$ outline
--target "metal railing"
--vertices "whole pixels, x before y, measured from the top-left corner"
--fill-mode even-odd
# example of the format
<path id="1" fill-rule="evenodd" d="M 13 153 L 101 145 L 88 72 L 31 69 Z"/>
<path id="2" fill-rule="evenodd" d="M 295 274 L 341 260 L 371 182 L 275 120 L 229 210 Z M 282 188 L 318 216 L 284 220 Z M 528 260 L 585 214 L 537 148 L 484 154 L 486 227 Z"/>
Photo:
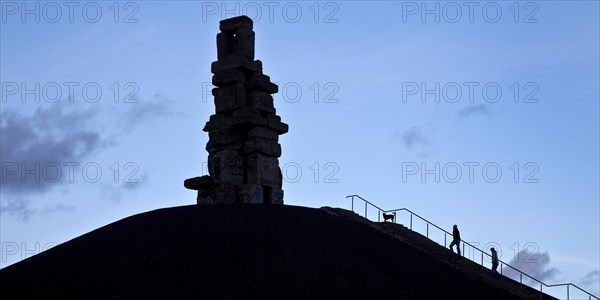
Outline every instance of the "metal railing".
<path id="1" fill-rule="evenodd" d="M 378 222 L 382 221 L 380 219 L 381 214 L 379 212 L 385 212 L 385 211 L 374 204 L 361 197 L 357 195 L 351 195 L 346 197 L 347 198 L 351 197 L 351 210 L 354 211 L 354 197 L 356 197 L 363 201 L 365 204 L 364 208 L 365 214 L 365 218 L 367 218 L 367 211 L 368 205 L 369 205 L 375 208 L 379 211 L 378 213 Z"/>
<path id="2" fill-rule="evenodd" d="M 378 222 L 381 222 L 380 217 L 382 213 L 403 212 L 409 213 L 409 229 L 413 232 L 413 215 L 426 223 L 426 231 L 425 236 L 429 239 L 429 228 L 432 227 L 444 233 L 444 247 L 448 247 L 447 240 L 448 235 L 452 238 L 451 233 L 406 208 L 395 209 L 391 210 L 385 210 L 357 195 L 350 195 L 345 198 L 351 198 L 351 208 L 354 212 L 354 206 L 355 198 L 365 203 L 365 213 L 364 217 L 368 219 L 367 211 L 368 205 L 378 210 Z M 570 300 L 570 288 L 574 288 L 589 297 L 589 300 L 594 299 L 600 299 L 600 298 L 586 291 L 573 283 L 555 284 L 546 284 L 539 280 L 512 266 L 499 259 L 500 273 L 502 276 L 504 267 L 511 269 L 519 275 L 519 283 L 523 286 L 523 277 L 525 277 L 539 285 L 540 296 L 543 297 L 544 287 L 548 288 L 561 287 L 566 287 L 566 299 Z M 481 258 L 480 262 L 475 260 L 474 258 L 467 257 L 472 261 L 479 264 L 484 268 L 484 256 L 491 258 L 491 255 L 463 240 L 461 240 L 462 246 L 462 255 L 464 258 L 465 249 L 465 245 L 469 246 L 472 249 L 479 252 Z M 397 223 L 397 217 L 393 219 Z"/>

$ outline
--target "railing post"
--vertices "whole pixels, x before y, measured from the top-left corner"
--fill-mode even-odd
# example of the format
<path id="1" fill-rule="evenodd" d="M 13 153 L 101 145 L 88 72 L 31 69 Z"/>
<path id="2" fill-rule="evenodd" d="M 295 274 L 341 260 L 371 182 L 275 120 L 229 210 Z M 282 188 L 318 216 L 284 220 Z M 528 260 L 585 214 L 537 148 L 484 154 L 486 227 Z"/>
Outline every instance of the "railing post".
<path id="1" fill-rule="evenodd" d="M 570 299 L 569 294 L 569 285 L 567 285 L 567 300 L 569 300 Z"/>
<path id="2" fill-rule="evenodd" d="M 522 286 L 522 277 L 523 273 L 520 272 L 520 282 Z"/>
<path id="3" fill-rule="evenodd" d="M 483 266 L 484 257 L 484 253 L 482 251 L 481 253 L 481 265 Z"/>
<path id="4" fill-rule="evenodd" d="M 381 210 L 378 214 L 378 222 L 380 222 L 381 212 Z"/>
<path id="5" fill-rule="evenodd" d="M 368 219 L 367 212 L 367 203 L 365 200 L 365 218 Z"/>
<path id="6" fill-rule="evenodd" d="M 429 222 L 427 222 L 426 231 L 426 237 L 428 237 L 429 227 Z"/>
<path id="7" fill-rule="evenodd" d="M 413 214 L 411 212 L 410 217 L 410 228 L 412 231 L 412 218 Z"/>
<path id="8" fill-rule="evenodd" d="M 444 247 L 447 247 L 447 235 L 448 234 L 444 233 Z"/>
<path id="9" fill-rule="evenodd" d="M 354 211 L 353 208 L 354 204 L 353 206 L 354 200 L 354 196 L 351 196 L 351 204 L 352 202 L 351 206 L 351 210 Z"/>

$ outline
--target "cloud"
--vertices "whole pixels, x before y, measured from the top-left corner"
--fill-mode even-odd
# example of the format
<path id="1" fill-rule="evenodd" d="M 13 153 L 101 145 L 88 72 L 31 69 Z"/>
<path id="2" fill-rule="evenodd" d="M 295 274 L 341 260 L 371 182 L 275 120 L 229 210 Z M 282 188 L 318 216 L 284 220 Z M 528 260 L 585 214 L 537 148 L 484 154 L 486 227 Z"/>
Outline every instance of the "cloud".
<path id="1" fill-rule="evenodd" d="M 91 123 L 95 113 L 91 111 L 68 111 L 60 105 L 53 105 L 46 108 L 39 108 L 32 114 L 27 116 L 15 111 L 9 110 L 1 112 L 0 135 L 0 156 L 2 192 L 6 194 L 22 195 L 33 194 L 41 194 L 66 181 L 68 176 L 63 171 L 67 171 L 63 163 L 76 162 L 90 155 L 103 146 L 103 141 L 100 134 Z"/>
<path id="2" fill-rule="evenodd" d="M 124 182 L 120 184 L 116 187 L 110 184 L 101 184 L 101 194 L 103 198 L 108 199 L 118 204 L 121 201 L 123 192 L 133 192 L 139 189 L 146 184 L 149 180 L 149 176 L 145 173 L 139 178 L 133 176 L 128 182 Z"/>
<path id="3" fill-rule="evenodd" d="M 435 131 L 435 127 L 429 125 L 425 126 L 414 126 L 407 129 L 403 131 L 397 130 L 393 133 L 392 138 L 395 140 L 400 140 L 404 147 L 421 155 L 426 156 L 430 154 L 435 151 L 435 142 L 432 136 L 434 135 Z"/>
<path id="4" fill-rule="evenodd" d="M 465 118 L 469 116 L 478 114 L 483 115 L 491 115 L 492 113 L 487 104 L 481 104 L 477 105 L 471 105 L 467 107 L 462 109 L 458 112 L 458 116 L 462 118 Z"/>
<path id="5" fill-rule="evenodd" d="M 15 216 L 18 220 L 26 222 L 28 221 L 35 211 L 29 207 L 30 201 L 22 197 L 16 197 L 16 198 L 8 200 L 8 203 L 5 205 L 0 205 L 0 214 L 7 214 Z"/>
<path id="6" fill-rule="evenodd" d="M 59 211 L 63 211 L 65 212 L 72 211 L 76 208 L 75 207 L 66 205 L 61 203 L 59 203 L 53 206 L 45 207 L 42 211 L 41 209 L 40 213 L 53 213 Z"/>
<path id="7" fill-rule="evenodd" d="M 16 197 L 8 200 L 6 205 L 0 205 L 0 214 L 6 214 L 14 216 L 20 221 L 26 222 L 36 213 L 43 213 L 41 214 L 51 213 L 59 211 L 70 211 L 74 210 L 74 207 L 70 206 L 60 203 L 53 206 L 49 206 L 44 208 L 40 210 L 31 208 L 31 201 L 21 196 Z"/>
<path id="8" fill-rule="evenodd" d="M 518 252 L 517 254 L 508 264 L 513 267 L 536 279 L 546 283 L 555 278 L 560 273 L 558 269 L 549 267 L 550 259 L 548 252 L 538 253 L 540 252 L 531 252 L 525 249 Z M 510 268 L 505 268 L 503 272 L 504 275 L 514 279 L 519 280 L 519 273 Z M 536 283 L 524 275 L 524 282 L 532 284 Z"/>
<path id="9" fill-rule="evenodd" d="M 587 274 L 579 281 L 582 286 L 590 291 L 590 292 L 598 294 L 600 291 L 600 270 L 594 270 L 596 271 L 592 271 Z"/>
<path id="10" fill-rule="evenodd" d="M 29 199 L 36 198 L 69 181 L 70 172 L 75 172 L 72 164 L 80 162 L 108 144 L 96 128 L 94 124 L 96 113 L 90 110 L 77 110 L 71 109 L 63 104 L 56 104 L 51 106 L 37 108 L 32 114 L 28 115 L 9 109 L 2 111 L 0 125 L 0 180 L 2 188 L 0 194 L 3 201 L 0 204 L 0 215 L 14 215 L 18 220 L 26 222 L 35 214 L 40 214 L 70 211 L 75 208 L 61 203 L 50 206 L 34 208 L 35 204 Z"/>
<path id="11" fill-rule="evenodd" d="M 49 163 L 75 162 L 89 156 L 101 148 L 114 145 L 112 138 L 105 138 L 97 128 L 102 128 L 102 132 L 107 136 L 116 129 L 121 134 L 122 128 L 132 129 L 148 121 L 177 115 L 172 108 L 174 101 L 161 94 L 155 94 L 151 101 L 142 100 L 138 103 L 131 103 L 131 107 L 124 111 L 116 112 L 115 118 L 127 126 L 107 127 L 98 125 L 98 110 L 81 110 L 63 103 L 38 108 L 32 114 L 28 115 L 9 109 L 3 110 L 0 115 L 0 151 L 2 166 L 2 191 L 32 194 L 46 192 L 57 183 L 44 176 L 36 176 L 32 173 L 51 173 L 56 170 L 49 167 L 44 171 L 44 167 Z M 39 172 L 21 172 L 36 168 L 39 163 Z"/>
<path id="12" fill-rule="evenodd" d="M 0 114 L 0 181 L 2 188 L 0 192 L 2 200 L 0 203 L 1 213 L 15 215 L 19 220 L 26 221 L 35 213 L 47 213 L 74 209 L 60 204 L 50 207 L 34 209 L 35 205 L 29 200 L 47 193 L 60 186 L 72 181 L 74 172 L 78 172 L 83 164 L 101 150 L 117 145 L 117 139 L 122 136 L 123 128 L 127 128 L 126 134 L 143 124 L 177 115 L 174 111 L 175 103 L 163 94 L 155 94 L 152 98 L 135 103 L 124 110 L 113 110 L 114 115 L 107 118 L 117 121 L 118 126 L 102 125 L 100 121 L 107 122 L 106 114 L 101 114 L 101 106 L 90 109 L 83 109 L 65 102 L 37 108 L 33 113 L 28 114 L 12 109 L 3 110 Z M 140 188 L 147 179 L 149 174 L 144 174 L 140 183 L 123 183 L 118 186 L 111 185 L 107 187 L 99 185 L 101 193 L 115 199 L 120 200 L 122 191 L 132 192 Z"/>
<path id="13" fill-rule="evenodd" d="M 159 118 L 166 118 L 179 114 L 174 112 L 173 108 L 175 102 L 168 97 L 157 92 L 152 98 L 152 100 L 141 100 L 137 103 L 132 103 L 131 107 L 123 118 L 125 128 L 134 128 L 150 120 L 155 120 Z"/>
<path id="14" fill-rule="evenodd" d="M 409 148 L 410 149 L 416 147 L 417 145 L 422 146 L 426 146 L 430 144 L 431 140 L 423 134 L 422 128 L 418 127 L 412 127 L 404 132 L 402 135 L 402 139 L 405 147 Z"/>

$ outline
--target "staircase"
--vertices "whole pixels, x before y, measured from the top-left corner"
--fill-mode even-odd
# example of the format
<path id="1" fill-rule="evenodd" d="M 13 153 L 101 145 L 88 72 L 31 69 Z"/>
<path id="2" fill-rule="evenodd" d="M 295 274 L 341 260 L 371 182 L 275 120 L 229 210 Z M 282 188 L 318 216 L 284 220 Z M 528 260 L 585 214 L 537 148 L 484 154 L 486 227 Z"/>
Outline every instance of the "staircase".
<path id="1" fill-rule="evenodd" d="M 369 219 L 369 208 L 372 216 L 373 212 L 377 213 L 377 222 L 381 222 L 382 213 L 389 214 L 395 213 L 394 223 L 397 223 L 398 217 L 404 216 L 407 221 L 406 228 L 412 231 L 420 234 L 443 247 L 447 248 L 452 238 L 452 233 L 447 231 L 410 210 L 405 208 L 385 210 L 357 195 L 350 195 L 345 198 L 350 198 L 351 202 L 351 210 L 356 213 L 362 213 L 363 204 L 364 202 L 364 218 L 375 221 L 375 219 Z M 517 269 L 503 261 L 499 260 L 500 274 L 504 279 L 517 281 L 521 286 L 526 285 L 539 291 L 541 300 L 545 293 L 568 300 L 577 299 L 600 299 L 600 298 L 586 291 L 580 287 L 572 283 L 554 284 L 547 284 Z M 462 255 L 485 269 L 484 260 L 491 261 L 491 255 L 461 239 Z M 425 228 L 424 232 L 413 229 L 413 221 L 416 223 L 425 224 Z M 531 284 L 524 283 L 524 279 L 529 280 Z M 443 238 L 443 244 L 440 242 Z M 465 256 L 466 252 L 470 254 Z"/>

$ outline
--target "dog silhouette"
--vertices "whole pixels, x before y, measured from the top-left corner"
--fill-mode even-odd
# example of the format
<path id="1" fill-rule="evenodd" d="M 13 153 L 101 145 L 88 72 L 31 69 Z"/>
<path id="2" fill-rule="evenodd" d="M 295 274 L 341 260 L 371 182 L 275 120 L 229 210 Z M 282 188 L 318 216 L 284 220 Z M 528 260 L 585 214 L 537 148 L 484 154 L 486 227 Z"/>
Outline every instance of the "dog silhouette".
<path id="1" fill-rule="evenodd" d="M 387 214 L 384 212 L 382 212 L 384 220 L 384 222 L 391 219 L 392 222 L 394 222 L 395 217 L 396 213 L 394 212 L 390 213 L 392 214 Z"/>

